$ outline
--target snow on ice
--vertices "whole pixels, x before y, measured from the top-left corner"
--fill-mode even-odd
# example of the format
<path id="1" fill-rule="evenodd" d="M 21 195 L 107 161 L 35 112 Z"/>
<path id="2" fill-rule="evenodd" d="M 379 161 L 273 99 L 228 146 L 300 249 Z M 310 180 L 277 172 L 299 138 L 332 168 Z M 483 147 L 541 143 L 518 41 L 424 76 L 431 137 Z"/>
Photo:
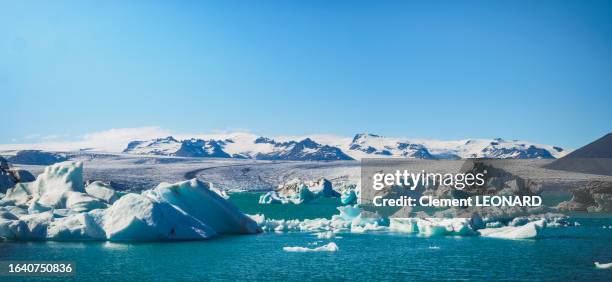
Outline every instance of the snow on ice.
<path id="1" fill-rule="evenodd" d="M 122 241 L 171 240 L 188 240 L 205 239 L 221 234 L 243 234 L 256 233 L 261 231 L 256 222 L 240 212 L 235 206 L 225 199 L 226 195 L 211 187 L 211 184 L 194 179 L 173 184 L 161 183 L 155 188 L 138 193 L 130 193 L 119 198 L 114 190 L 100 182 L 94 182 L 84 187 L 82 175 L 83 167 L 81 162 L 63 162 L 47 167 L 42 174 L 38 176 L 34 182 L 20 183 L 8 190 L 0 202 L 0 237 L 19 240 L 39 239 L 58 240 L 99 240 Z"/>

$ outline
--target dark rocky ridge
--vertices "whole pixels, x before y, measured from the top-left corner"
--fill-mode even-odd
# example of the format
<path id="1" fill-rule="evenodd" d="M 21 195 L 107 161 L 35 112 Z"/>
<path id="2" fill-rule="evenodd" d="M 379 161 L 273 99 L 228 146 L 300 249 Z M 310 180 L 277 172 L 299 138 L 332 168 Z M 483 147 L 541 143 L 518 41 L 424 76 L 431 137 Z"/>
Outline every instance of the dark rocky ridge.
<path id="1" fill-rule="evenodd" d="M 592 181 L 581 187 L 571 191 L 573 196 L 571 200 L 560 203 L 557 207 L 559 210 L 568 211 L 577 211 L 600 212 L 612 212 L 612 182 L 598 181 Z"/>
<path id="2" fill-rule="evenodd" d="M 553 162 L 545 167 L 548 168 L 558 170 L 603 175 L 612 175 L 612 133 L 609 133 L 604 136 L 591 143 L 584 146 Z"/>
<path id="3" fill-rule="evenodd" d="M 17 152 L 15 156 L 9 157 L 8 161 L 12 163 L 18 164 L 33 165 L 50 165 L 68 160 L 65 156 L 60 154 L 49 152 L 42 151 L 38 150 L 23 150 Z"/>
<path id="4" fill-rule="evenodd" d="M 2 157 L 0 157 L 0 193 L 5 193 L 7 189 L 12 188 L 16 183 L 30 182 L 35 180 L 35 177 L 29 172 L 25 170 L 19 169 L 10 168 L 8 161 Z"/>

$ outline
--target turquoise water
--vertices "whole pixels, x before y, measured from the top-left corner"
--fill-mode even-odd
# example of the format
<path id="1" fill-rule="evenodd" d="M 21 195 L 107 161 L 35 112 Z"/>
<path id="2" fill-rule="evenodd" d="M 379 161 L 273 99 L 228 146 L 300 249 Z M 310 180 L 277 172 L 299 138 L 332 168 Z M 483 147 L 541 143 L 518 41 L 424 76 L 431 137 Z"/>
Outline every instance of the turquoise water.
<path id="1" fill-rule="evenodd" d="M 339 247 L 339 252 L 292 253 L 281 250 L 285 246 L 306 246 L 310 243 L 326 244 L 330 240 L 319 240 L 309 233 L 268 233 L 256 235 L 228 236 L 206 241 L 167 243 L 118 243 L 96 242 L 75 243 L 59 242 L 0 242 L 0 260 L 52 260 L 75 261 L 77 276 L 72 279 L 81 281 L 94 280 L 234 280 L 241 279 L 256 280 L 496 280 L 558 281 L 563 280 L 598 281 L 612 281 L 612 270 L 603 270 L 594 268 L 593 261 L 612 262 L 612 229 L 602 229 L 602 225 L 612 225 L 612 219 L 608 216 L 594 217 L 575 217 L 581 226 L 577 227 L 546 229 L 543 238 L 535 240 L 508 240 L 474 237 L 444 237 L 424 238 L 411 235 L 382 233 L 354 234 L 340 234 L 341 238 L 332 239 Z M 274 218 L 314 218 L 334 214 L 337 201 L 329 199 L 302 206 L 284 205 L 257 205 L 258 194 L 246 193 L 232 196 L 233 201 L 248 213 L 260 212 Z M 0 281 L 15 280 L 0 276 Z"/>

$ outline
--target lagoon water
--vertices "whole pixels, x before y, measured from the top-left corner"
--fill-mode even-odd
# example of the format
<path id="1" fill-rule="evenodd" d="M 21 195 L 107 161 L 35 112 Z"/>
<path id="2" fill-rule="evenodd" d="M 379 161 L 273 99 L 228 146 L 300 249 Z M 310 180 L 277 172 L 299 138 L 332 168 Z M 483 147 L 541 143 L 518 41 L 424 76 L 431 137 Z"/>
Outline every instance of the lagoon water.
<path id="1" fill-rule="evenodd" d="M 387 233 L 339 234 L 342 238 L 320 239 L 309 233 L 265 233 L 257 235 L 226 236 L 206 241 L 160 243 L 58 242 L 0 242 L 0 260 L 56 260 L 76 262 L 76 276 L 70 279 L 81 281 L 98 280 L 238 280 L 384 280 L 504 280 L 555 281 L 564 280 L 597 281 L 612 281 L 612 270 L 594 268 L 593 261 L 612 262 L 612 228 L 601 228 L 612 225 L 612 216 L 602 214 L 594 216 L 576 215 L 572 220 L 581 223 L 578 227 L 544 229 L 542 238 L 531 240 L 510 240 L 475 237 L 437 237 L 425 238 L 412 235 Z M 337 199 L 324 199 L 304 205 L 257 205 L 258 195 L 253 193 L 232 194 L 232 199 L 246 214 L 263 213 L 270 218 L 306 218 L 329 217 L 336 212 Z M 295 253 L 282 251 L 284 246 L 316 247 L 330 242 L 335 242 L 340 250 L 336 252 Z M 23 279 L 14 277 L 0 277 L 0 281 Z M 38 280 L 42 277 L 29 277 Z"/>

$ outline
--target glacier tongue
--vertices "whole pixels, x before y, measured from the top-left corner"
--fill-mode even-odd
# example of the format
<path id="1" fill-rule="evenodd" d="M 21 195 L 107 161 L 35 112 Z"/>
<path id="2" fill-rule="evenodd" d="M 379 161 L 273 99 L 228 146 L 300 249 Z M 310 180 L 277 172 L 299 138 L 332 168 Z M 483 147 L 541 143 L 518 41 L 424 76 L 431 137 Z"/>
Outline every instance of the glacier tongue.
<path id="1" fill-rule="evenodd" d="M 8 190 L 0 202 L 0 237 L 21 240 L 37 239 L 60 240 L 101 240 L 124 241 L 167 240 L 186 240 L 205 239 L 221 234 L 244 234 L 261 232 L 259 226 L 240 211 L 209 184 L 195 179 L 174 184 L 162 183 L 153 189 L 145 191 L 140 194 L 130 193 L 120 198 L 111 188 L 96 182 L 84 187 L 82 173 L 82 162 L 64 162 L 50 166 L 32 183 L 20 183 Z"/>

